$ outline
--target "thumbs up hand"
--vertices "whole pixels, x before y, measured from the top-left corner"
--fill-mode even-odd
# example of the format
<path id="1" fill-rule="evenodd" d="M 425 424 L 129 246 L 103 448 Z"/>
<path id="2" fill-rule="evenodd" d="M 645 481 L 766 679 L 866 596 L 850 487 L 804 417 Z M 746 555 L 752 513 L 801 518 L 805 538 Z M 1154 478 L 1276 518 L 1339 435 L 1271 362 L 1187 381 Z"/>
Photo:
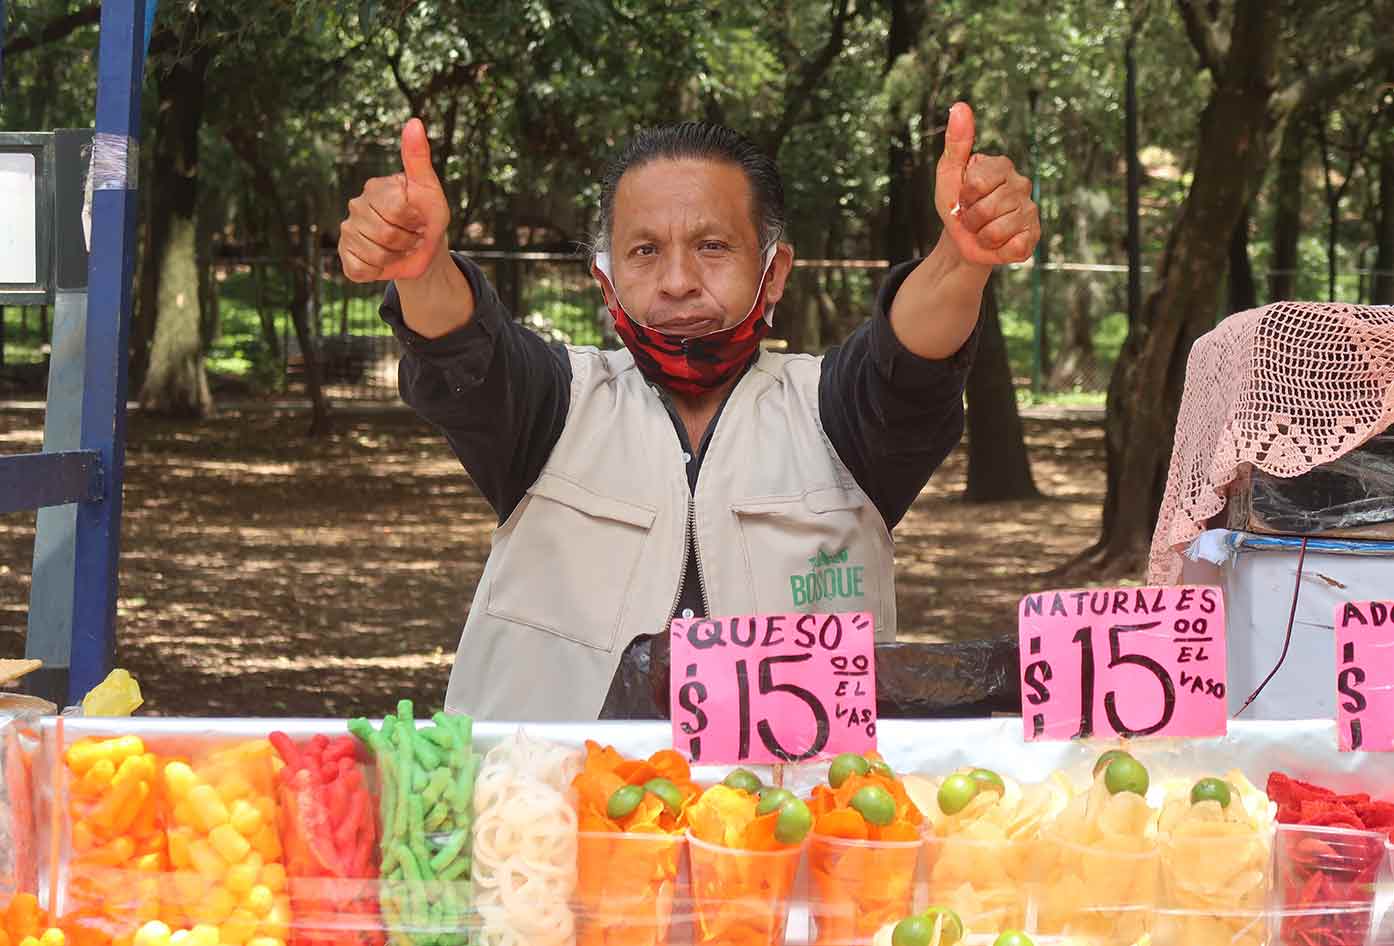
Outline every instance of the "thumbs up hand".
<path id="1" fill-rule="evenodd" d="M 936 169 L 935 202 L 947 235 L 966 262 L 986 266 L 1022 262 L 1031 256 L 1041 235 L 1038 209 L 1031 197 L 1032 183 L 1017 171 L 1012 161 L 1005 156 L 977 154 L 973 152 L 975 129 L 972 109 L 961 101 L 951 108 L 946 135 L 945 149 Z"/>
<path id="2" fill-rule="evenodd" d="M 339 252 L 345 275 L 353 282 L 420 279 L 438 259 L 447 257 L 445 235 L 451 218 L 447 199 L 431 163 L 430 148 L 423 123 L 414 117 L 403 128 L 401 143 L 402 173 L 368 180 L 361 194 L 348 203 L 349 214 L 340 227 Z"/>

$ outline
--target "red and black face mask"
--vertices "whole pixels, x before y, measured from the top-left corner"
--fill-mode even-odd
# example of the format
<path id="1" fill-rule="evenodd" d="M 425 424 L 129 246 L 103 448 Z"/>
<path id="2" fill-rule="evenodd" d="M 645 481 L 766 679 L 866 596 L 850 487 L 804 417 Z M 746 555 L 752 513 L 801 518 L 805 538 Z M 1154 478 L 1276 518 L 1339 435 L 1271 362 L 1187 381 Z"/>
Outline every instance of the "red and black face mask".
<path id="1" fill-rule="evenodd" d="M 777 244 L 771 244 L 764 254 L 764 270 L 751 310 L 738 324 L 698 336 L 682 337 L 663 332 L 640 323 L 626 312 L 614 287 L 609 253 L 597 254 L 592 273 L 609 290 L 608 297 L 616 301 L 609 308 L 617 333 L 634 358 L 636 366 L 647 380 L 683 395 L 696 396 L 720 387 L 744 370 L 757 353 L 759 342 L 767 336 L 772 326 L 773 307 L 765 304 L 766 288 Z"/>

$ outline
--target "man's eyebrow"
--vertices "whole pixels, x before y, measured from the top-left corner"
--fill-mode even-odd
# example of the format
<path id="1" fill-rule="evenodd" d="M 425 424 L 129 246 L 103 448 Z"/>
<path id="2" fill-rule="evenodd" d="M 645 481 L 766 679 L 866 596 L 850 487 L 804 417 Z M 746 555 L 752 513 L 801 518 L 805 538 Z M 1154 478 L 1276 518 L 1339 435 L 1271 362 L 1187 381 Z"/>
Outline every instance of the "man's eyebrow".
<path id="1" fill-rule="evenodd" d="M 713 219 L 700 221 L 694 226 L 688 229 L 687 238 L 699 238 L 711 236 L 719 236 L 728 240 L 735 239 L 739 235 L 734 229 L 718 220 Z M 642 224 L 625 234 L 624 243 L 649 242 L 662 242 L 663 236 L 646 224 Z"/>

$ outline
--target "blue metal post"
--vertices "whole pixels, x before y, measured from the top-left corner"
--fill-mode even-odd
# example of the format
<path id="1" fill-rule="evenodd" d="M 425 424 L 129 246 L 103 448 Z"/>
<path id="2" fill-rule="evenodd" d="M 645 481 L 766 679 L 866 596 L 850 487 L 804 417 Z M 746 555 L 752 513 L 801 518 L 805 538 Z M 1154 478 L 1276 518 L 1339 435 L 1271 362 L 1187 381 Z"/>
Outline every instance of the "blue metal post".
<path id="1" fill-rule="evenodd" d="M 79 504 L 76 532 L 72 662 L 69 684 L 69 699 L 75 703 L 110 672 L 114 651 L 126 427 L 127 370 L 136 215 L 136 171 L 144 52 L 146 0 L 106 0 L 101 11 L 93 168 L 92 242 L 88 273 L 89 310 L 86 322 L 85 357 L 80 441 L 82 449 L 98 451 L 104 472 L 102 501 Z"/>

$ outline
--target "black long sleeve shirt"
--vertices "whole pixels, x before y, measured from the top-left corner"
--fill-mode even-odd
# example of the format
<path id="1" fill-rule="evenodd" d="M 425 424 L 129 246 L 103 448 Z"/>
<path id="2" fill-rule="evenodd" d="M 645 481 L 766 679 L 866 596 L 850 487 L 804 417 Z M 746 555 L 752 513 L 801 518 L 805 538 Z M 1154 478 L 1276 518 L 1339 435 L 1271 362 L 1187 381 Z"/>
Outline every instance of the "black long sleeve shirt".
<path id="1" fill-rule="evenodd" d="M 380 313 L 404 346 L 398 381 L 404 401 L 441 430 L 461 463 L 503 523 L 541 472 L 564 427 L 569 408 L 570 364 L 565 346 L 547 341 L 512 319 L 478 266 L 458 254 L 454 259 L 470 283 L 475 299 L 474 316 L 465 327 L 436 339 L 426 339 L 405 325 L 394 285 L 388 288 Z M 889 321 L 891 301 L 915 263 L 892 268 L 879 291 L 873 316 L 823 358 L 819 387 L 819 413 L 829 441 L 890 528 L 895 527 L 934 471 L 960 441 L 964 427 L 963 390 L 976 346 L 977 331 L 956 355 L 944 360 L 924 359 L 907 350 L 894 334 Z M 704 616 L 693 546 L 689 544 L 689 579 L 679 593 L 678 616 Z M 695 489 L 708 440 L 693 448 L 671 402 L 667 405 L 688 463 L 689 486 Z M 630 647 L 667 644 L 665 635 L 633 641 Z M 654 665 L 666 668 L 666 654 L 654 653 Z"/>

